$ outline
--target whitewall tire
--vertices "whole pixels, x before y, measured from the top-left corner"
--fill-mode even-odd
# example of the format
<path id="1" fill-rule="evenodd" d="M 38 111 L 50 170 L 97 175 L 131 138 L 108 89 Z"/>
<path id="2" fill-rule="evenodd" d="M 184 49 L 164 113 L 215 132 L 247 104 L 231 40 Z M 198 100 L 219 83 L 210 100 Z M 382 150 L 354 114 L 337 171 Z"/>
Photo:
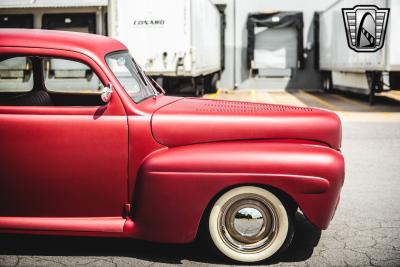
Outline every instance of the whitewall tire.
<path id="1" fill-rule="evenodd" d="M 217 199 L 210 212 L 208 223 L 208 228 L 211 239 L 215 246 L 222 254 L 231 259 L 242 262 L 258 262 L 269 258 L 278 252 L 284 245 L 291 230 L 291 226 L 290 217 L 284 205 L 279 198 L 269 191 L 260 187 L 250 186 L 243 186 L 229 190 Z"/>

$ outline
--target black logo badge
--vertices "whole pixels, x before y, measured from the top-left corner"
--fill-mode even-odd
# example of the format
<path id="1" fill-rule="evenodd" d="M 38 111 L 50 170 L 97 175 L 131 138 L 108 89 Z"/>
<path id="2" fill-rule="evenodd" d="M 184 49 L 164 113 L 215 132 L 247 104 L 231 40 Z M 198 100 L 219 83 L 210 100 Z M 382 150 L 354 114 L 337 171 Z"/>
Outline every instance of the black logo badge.
<path id="1" fill-rule="evenodd" d="M 390 8 L 379 8 L 374 5 L 358 5 L 351 8 L 342 8 L 342 13 L 346 31 L 347 40 L 349 48 L 357 52 L 375 52 L 383 48 L 385 37 Z"/>

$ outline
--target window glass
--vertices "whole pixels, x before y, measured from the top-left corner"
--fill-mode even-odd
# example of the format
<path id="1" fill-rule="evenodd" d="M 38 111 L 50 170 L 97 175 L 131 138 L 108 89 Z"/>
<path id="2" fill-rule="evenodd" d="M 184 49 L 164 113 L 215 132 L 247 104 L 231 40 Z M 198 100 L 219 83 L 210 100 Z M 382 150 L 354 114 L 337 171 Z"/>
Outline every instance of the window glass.
<path id="1" fill-rule="evenodd" d="M 95 93 L 99 94 L 103 86 L 100 80 L 94 71 L 90 67 L 83 63 L 71 60 L 56 58 L 43 58 L 44 72 L 44 81 L 46 89 L 51 92 L 76 93 Z"/>
<path id="2" fill-rule="evenodd" d="M 33 79 L 32 64 L 28 57 L 14 57 L 0 60 L 0 92 L 27 92 L 32 90 L 33 86 Z"/>
<path id="3" fill-rule="evenodd" d="M 132 58 L 127 51 L 121 51 L 123 52 L 113 53 L 106 56 L 106 60 L 108 65 L 120 83 L 131 98 L 137 103 L 147 98 L 156 94 L 155 91 L 150 82 L 144 73 L 136 64 Z"/>

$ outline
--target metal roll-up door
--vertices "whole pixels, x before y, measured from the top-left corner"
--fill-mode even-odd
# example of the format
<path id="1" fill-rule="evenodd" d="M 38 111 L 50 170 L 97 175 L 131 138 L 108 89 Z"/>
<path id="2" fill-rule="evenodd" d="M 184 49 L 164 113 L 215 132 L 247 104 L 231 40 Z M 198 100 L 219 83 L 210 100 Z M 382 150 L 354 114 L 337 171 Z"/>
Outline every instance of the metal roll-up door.
<path id="1" fill-rule="evenodd" d="M 297 32 L 295 28 L 290 27 L 288 28 L 272 29 L 254 28 L 260 31 L 255 34 L 255 44 L 254 51 L 253 68 L 262 69 L 260 68 L 281 69 L 297 68 Z"/>
<path id="2" fill-rule="evenodd" d="M 42 28 L 45 29 L 72 31 L 87 33 L 96 33 L 96 13 L 64 13 L 62 14 L 44 14 L 42 18 Z"/>
<path id="3" fill-rule="evenodd" d="M 253 13 L 248 15 L 247 25 L 248 33 L 247 64 L 252 74 L 256 74 L 259 76 L 287 76 L 291 76 L 293 70 L 302 68 L 303 62 L 303 17 L 301 12 L 274 12 L 270 13 Z"/>
<path id="4" fill-rule="evenodd" d="M 33 28 L 34 18 L 33 14 L 0 14 L 0 28 Z"/>

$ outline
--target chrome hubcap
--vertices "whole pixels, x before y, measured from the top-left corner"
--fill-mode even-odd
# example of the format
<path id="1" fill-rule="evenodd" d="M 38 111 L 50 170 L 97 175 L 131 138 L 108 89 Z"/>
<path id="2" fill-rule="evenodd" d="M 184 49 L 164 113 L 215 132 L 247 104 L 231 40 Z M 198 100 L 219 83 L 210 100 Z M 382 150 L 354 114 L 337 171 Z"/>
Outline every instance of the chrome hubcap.
<path id="1" fill-rule="evenodd" d="M 231 199 L 222 207 L 219 219 L 219 233 L 226 244 L 233 249 L 240 252 L 250 253 L 254 253 L 267 248 L 273 241 L 275 237 L 279 226 L 275 209 L 269 201 L 255 194 L 243 194 Z"/>
<path id="2" fill-rule="evenodd" d="M 233 223 L 234 228 L 238 234 L 239 233 L 241 237 L 248 238 L 252 238 L 256 236 L 260 233 L 263 227 L 264 221 L 263 216 L 259 210 L 255 208 L 245 207 L 236 212 Z"/>

